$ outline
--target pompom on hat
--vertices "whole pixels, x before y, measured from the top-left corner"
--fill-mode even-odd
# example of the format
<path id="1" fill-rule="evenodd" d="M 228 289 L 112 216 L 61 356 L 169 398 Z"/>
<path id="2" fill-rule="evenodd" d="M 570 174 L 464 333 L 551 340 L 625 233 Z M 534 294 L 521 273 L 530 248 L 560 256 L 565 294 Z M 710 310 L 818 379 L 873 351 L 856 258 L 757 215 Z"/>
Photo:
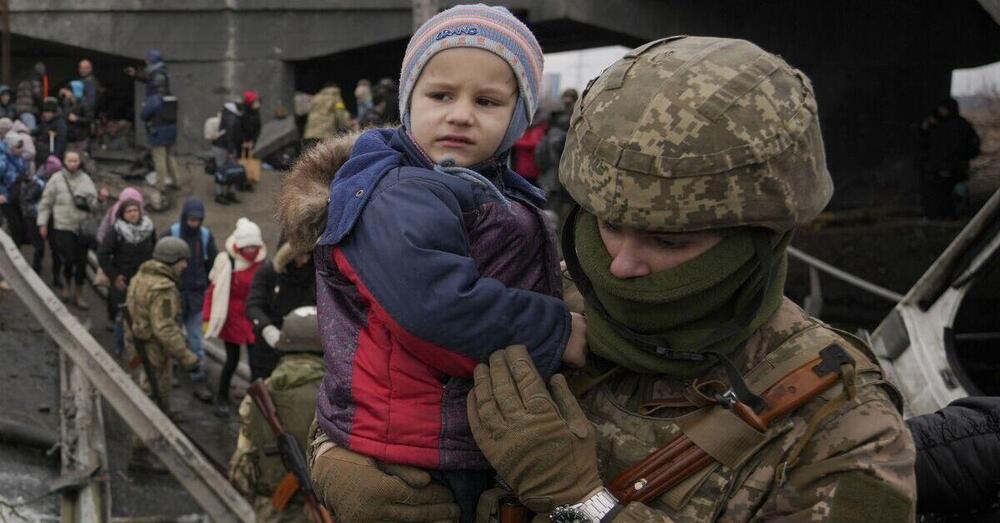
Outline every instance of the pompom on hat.
<path id="1" fill-rule="evenodd" d="M 460 47 L 479 48 L 496 54 L 511 67 L 519 88 L 517 105 L 503 141 L 497 151 L 501 153 L 509 149 L 528 127 L 537 107 L 544 60 L 542 50 L 531 30 L 504 7 L 477 5 L 460 5 L 441 12 L 424 23 L 412 36 L 406 50 L 401 68 L 399 106 L 402 121 L 408 128 L 410 124 L 409 110 L 412 91 L 424 67 L 437 53 L 447 49 Z"/>
<path id="2" fill-rule="evenodd" d="M 237 220 L 235 230 L 232 235 L 233 243 L 236 248 L 242 248 L 250 246 L 262 246 L 264 244 L 261 231 L 258 225 L 245 217 L 242 217 Z"/>

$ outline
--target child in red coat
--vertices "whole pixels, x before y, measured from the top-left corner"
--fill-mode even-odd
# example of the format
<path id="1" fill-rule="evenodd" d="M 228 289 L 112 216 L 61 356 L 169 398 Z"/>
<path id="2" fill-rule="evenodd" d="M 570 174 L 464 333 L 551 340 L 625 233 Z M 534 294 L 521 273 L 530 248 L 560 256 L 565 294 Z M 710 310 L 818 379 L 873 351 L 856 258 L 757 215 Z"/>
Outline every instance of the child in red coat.
<path id="1" fill-rule="evenodd" d="M 216 415 L 227 416 L 232 407 L 229 392 L 232 377 L 239 361 L 241 345 L 251 346 L 255 341 L 252 325 L 245 315 L 246 302 L 255 272 L 266 257 L 266 251 L 259 226 L 242 216 L 237 222 L 235 231 L 225 240 L 225 251 L 218 254 L 209 275 L 210 284 L 205 296 L 203 307 L 203 321 L 207 322 L 205 338 L 219 338 L 224 342 L 226 350 L 226 360 L 221 373 L 217 398 Z"/>

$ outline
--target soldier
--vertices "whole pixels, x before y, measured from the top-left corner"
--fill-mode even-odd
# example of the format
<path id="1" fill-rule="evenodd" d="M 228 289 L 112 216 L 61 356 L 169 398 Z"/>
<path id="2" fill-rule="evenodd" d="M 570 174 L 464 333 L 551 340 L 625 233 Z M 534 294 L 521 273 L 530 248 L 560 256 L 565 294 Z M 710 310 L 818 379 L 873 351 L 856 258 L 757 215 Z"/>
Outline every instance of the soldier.
<path id="1" fill-rule="evenodd" d="M 306 448 L 308 430 L 315 413 L 316 397 L 325 369 L 322 357 L 323 350 L 319 337 L 315 306 L 298 307 L 284 317 L 281 335 L 274 348 L 284 354 L 266 382 L 279 417 L 286 429 L 298 439 L 301 448 Z M 278 454 L 266 454 L 263 449 L 276 446 L 276 439 L 260 411 L 256 408 L 248 394 L 239 407 L 240 431 L 236 450 L 230 460 L 229 478 L 235 487 L 251 500 L 259 522 L 273 523 L 310 522 L 300 495 L 296 496 L 282 512 L 276 511 L 272 504 L 272 496 L 287 472 Z"/>
<path id="2" fill-rule="evenodd" d="M 577 204 L 562 233 L 569 274 L 583 297 L 590 357 L 583 373 L 567 378 L 556 374 L 547 388 L 522 347 L 495 353 L 475 370 L 475 387 L 468 399 L 470 424 L 479 446 L 498 473 L 529 508 L 564 522 L 842 521 L 891 522 L 914 520 L 914 443 L 899 413 L 900 399 L 864 343 L 809 316 L 783 296 L 787 248 L 793 228 L 810 222 L 832 196 L 813 90 L 806 75 L 747 41 L 714 38 L 674 37 L 648 43 L 626 54 L 587 87 L 574 113 L 560 167 L 560 179 Z M 645 458 L 672 442 L 691 444 L 708 459 L 685 471 Z M 802 404 L 786 402 L 772 392 L 799 368 L 804 379 L 837 378 L 809 396 L 801 389 L 784 389 Z M 686 479 L 644 502 L 620 502 L 608 491 L 642 493 L 659 473 Z M 481 521 L 494 511 L 485 495 L 480 505 Z M 649 469 L 634 473 L 637 462 L 650 464 Z"/>
<path id="3" fill-rule="evenodd" d="M 187 346 L 180 318 L 182 309 L 177 285 L 182 271 L 186 268 L 190 253 L 188 245 L 182 240 L 172 237 L 166 237 L 159 240 L 154 247 L 152 259 L 143 263 L 129 285 L 126 300 L 127 316 L 130 320 L 126 326 L 126 361 L 129 368 L 136 371 L 133 376 L 144 392 L 158 402 L 161 409 L 169 415 L 169 398 L 172 380 L 172 367 L 168 358 L 177 358 L 185 370 L 191 371 L 197 368 L 199 359 Z M 163 468 L 148 452 L 139 439 L 133 436 L 129 465 L 159 471 Z M 154 376 L 147 376 L 147 367 Z M 156 393 L 152 388 L 155 383 Z"/>

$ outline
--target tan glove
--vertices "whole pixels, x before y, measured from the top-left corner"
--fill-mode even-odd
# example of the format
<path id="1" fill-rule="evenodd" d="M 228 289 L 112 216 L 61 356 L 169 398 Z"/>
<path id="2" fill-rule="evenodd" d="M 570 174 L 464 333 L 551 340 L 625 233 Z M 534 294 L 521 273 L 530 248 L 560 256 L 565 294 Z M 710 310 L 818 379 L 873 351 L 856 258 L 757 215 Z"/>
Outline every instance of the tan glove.
<path id="1" fill-rule="evenodd" d="M 458 520 L 460 509 L 453 502 L 451 492 L 442 485 L 431 482 L 431 477 L 426 471 L 409 466 L 382 464 L 373 459 L 339 447 L 332 447 L 316 458 L 311 471 L 317 494 L 326 506 L 332 510 L 335 519 L 338 523 L 396 522 L 423 523 L 452 522 Z"/>
<path id="2" fill-rule="evenodd" d="M 592 492 L 603 485 L 598 473 L 595 430 L 568 389 L 564 376 L 557 374 L 550 380 L 551 396 L 524 346 L 514 346 L 491 354 L 489 366 L 481 364 L 474 371 L 475 385 L 467 400 L 470 427 L 479 447 L 498 473 L 512 488 L 527 507 L 537 513 L 546 513 L 561 505 L 581 502 Z"/>

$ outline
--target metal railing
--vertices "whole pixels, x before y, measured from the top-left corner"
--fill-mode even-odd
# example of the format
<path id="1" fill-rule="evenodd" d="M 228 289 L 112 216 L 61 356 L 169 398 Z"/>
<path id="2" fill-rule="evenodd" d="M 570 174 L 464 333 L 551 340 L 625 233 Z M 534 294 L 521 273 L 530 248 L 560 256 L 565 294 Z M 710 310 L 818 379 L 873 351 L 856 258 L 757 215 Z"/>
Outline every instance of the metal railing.
<path id="1" fill-rule="evenodd" d="M 822 310 L 823 303 L 819 272 L 825 273 L 853 286 L 894 303 L 898 303 L 905 297 L 901 294 L 868 281 L 840 269 L 830 264 L 808 254 L 790 245 L 787 250 L 789 255 L 809 266 L 809 280 L 810 294 L 804 299 L 804 307 L 808 313 L 814 316 L 819 316 Z"/>

